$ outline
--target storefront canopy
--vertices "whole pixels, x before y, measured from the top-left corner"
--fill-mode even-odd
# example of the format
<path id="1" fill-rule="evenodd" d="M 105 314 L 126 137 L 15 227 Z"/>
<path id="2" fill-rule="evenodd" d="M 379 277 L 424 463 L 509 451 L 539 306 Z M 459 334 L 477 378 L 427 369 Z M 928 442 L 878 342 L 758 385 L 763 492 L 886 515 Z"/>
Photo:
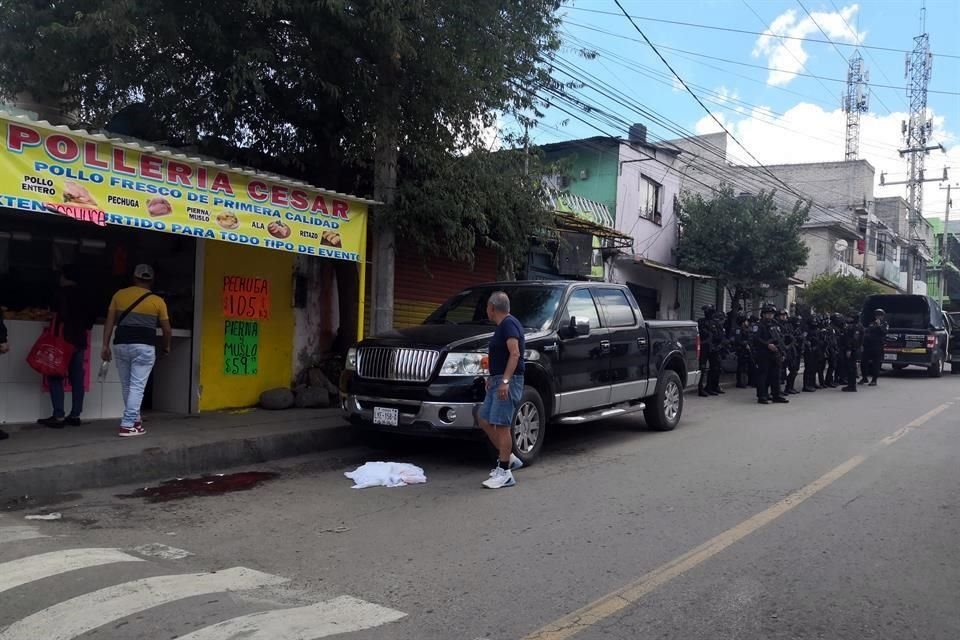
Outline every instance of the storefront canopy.
<path id="1" fill-rule="evenodd" d="M 637 265 L 641 265 L 652 269 L 669 273 L 679 276 L 693 279 L 712 280 L 716 277 L 685 271 L 673 266 L 657 262 L 641 256 L 633 256 L 633 263 Z"/>
<path id="2" fill-rule="evenodd" d="M 546 195 L 548 204 L 554 211 L 555 225 L 558 230 L 585 233 L 604 240 L 603 247 L 608 248 L 630 248 L 633 244 L 632 237 L 613 228 L 614 222 L 613 216 L 604 204 L 571 193 L 548 189 Z"/>
<path id="3" fill-rule="evenodd" d="M 364 259 L 368 205 L 378 204 L 371 200 L 318 188 L 308 184 L 208 160 L 188 157 L 172 151 L 37 121 L 0 111 L 0 207 L 15 209 L 30 215 L 60 215 L 98 226 L 117 225 L 361 263 Z"/>

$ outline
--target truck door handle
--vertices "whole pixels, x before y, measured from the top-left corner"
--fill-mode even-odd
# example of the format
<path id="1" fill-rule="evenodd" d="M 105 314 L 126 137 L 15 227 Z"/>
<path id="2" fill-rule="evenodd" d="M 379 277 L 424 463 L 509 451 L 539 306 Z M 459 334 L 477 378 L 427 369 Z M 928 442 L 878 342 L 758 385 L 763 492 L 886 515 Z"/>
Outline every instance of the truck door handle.
<path id="1" fill-rule="evenodd" d="M 602 352 L 608 352 L 610 351 L 611 345 L 610 341 L 606 340 L 602 340 L 600 343 L 601 348 Z"/>
<path id="2" fill-rule="evenodd" d="M 637 341 L 638 346 L 643 347 L 645 347 L 648 343 L 648 342 L 646 337 L 639 337 L 638 336 Z"/>

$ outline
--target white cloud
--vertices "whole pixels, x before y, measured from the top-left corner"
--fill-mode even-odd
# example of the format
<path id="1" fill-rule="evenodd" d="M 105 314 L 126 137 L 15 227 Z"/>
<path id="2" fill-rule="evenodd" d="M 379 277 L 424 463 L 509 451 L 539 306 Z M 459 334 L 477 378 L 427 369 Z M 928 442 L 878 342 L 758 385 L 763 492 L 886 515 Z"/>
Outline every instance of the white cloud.
<path id="1" fill-rule="evenodd" d="M 767 56 L 769 71 L 767 85 L 782 86 L 789 84 L 804 68 L 809 58 L 802 41 L 783 38 L 777 36 L 789 36 L 797 39 L 814 35 L 821 39 L 820 27 L 831 40 L 857 44 L 862 42 L 866 35 L 865 31 L 858 32 L 852 27 L 854 18 L 859 9 L 857 3 L 843 8 L 838 12 L 812 12 L 812 17 L 806 14 L 801 18 L 796 10 L 790 9 L 777 17 L 757 40 L 752 53 L 753 57 Z"/>
<path id="2" fill-rule="evenodd" d="M 783 118 L 777 118 L 765 107 L 755 108 L 748 114 L 727 118 L 722 114 L 715 114 L 729 131 L 763 164 L 777 164 L 838 161 L 844 160 L 846 116 L 841 110 L 827 111 L 815 104 L 800 103 L 785 112 Z M 871 113 L 862 115 L 859 157 L 868 161 L 876 170 L 875 197 L 906 196 L 906 187 L 902 185 L 880 187 L 880 172 L 886 172 L 888 181 L 904 181 L 907 176 L 907 161 L 900 157 L 897 150 L 902 147 L 901 123 L 906 117 L 906 113 L 896 112 L 885 116 Z M 960 140 L 948 129 L 944 118 L 933 113 L 932 142 L 946 145 L 947 154 L 934 150 L 926 159 L 925 174 L 928 178 L 939 177 L 945 167 L 951 167 L 950 178 L 955 183 L 960 177 Z M 929 217 L 942 217 L 946 200 L 944 191 L 936 181 L 924 184 L 923 213 Z M 739 164 L 756 164 L 734 141 L 730 140 L 727 146 L 729 161 Z M 722 131 L 708 115 L 696 122 L 695 130 L 699 135 Z M 795 186 L 803 192 L 803 184 Z"/>
<path id="3" fill-rule="evenodd" d="M 725 104 L 730 102 L 739 100 L 740 96 L 736 89 L 730 90 L 726 88 L 727 87 L 722 85 L 714 91 L 715 95 L 715 99 L 717 102 Z"/>

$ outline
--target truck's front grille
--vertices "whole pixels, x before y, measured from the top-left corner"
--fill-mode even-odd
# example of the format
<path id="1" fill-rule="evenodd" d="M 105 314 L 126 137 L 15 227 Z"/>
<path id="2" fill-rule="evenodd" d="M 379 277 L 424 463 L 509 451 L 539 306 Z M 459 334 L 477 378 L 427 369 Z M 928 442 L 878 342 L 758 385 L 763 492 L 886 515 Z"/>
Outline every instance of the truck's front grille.
<path id="1" fill-rule="evenodd" d="M 439 352 L 434 350 L 387 347 L 364 347 L 359 350 L 357 364 L 358 376 L 368 379 L 407 382 L 425 382 L 430 379 L 439 359 Z"/>

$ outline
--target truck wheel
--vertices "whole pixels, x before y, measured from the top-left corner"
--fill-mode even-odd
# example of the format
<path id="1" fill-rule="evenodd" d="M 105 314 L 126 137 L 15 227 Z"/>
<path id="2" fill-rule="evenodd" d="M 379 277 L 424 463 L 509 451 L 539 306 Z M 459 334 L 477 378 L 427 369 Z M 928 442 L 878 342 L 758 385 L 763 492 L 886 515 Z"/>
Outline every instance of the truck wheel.
<path id="1" fill-rule="evenodd" d="M 934 362 L 928 369 L 928 376 L 932 378 L 938 378 L 942 376 L 943 368 L 943 361 L 938 357 Z"/>
<path id="2" fill-rule="evenodd" d="M 539 454 L 545 437 L 547 421 L 543 401 L 537 390 L 529 386 L 525 386 L 514 420 L 513 431 L 513 452 L 526 464 L 532 463 Z"/>
<path id="3" fill-rule="evenodd" d="M 680 421 L 684 402 L 683 387 L 677 373 L 671 370 L 667 370 L 663 373 L 658 381 L 655 395 L 648 399 L 648 403 L 644 411 L 644 416 L 648 425 L 653 429 L 659 431 L 669 431 L 674 429 Z"/>

